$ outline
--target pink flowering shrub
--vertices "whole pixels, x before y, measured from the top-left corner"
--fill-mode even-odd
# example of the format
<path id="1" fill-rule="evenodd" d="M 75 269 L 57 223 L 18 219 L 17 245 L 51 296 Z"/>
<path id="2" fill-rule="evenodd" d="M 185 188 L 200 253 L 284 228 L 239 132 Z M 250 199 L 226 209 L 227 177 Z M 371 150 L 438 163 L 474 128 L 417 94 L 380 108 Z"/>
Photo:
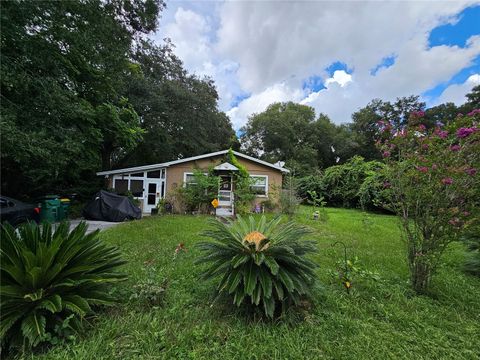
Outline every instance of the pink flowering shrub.
<path id="1" fill-rule="evenodd" d="M 388 152 L 388 156 L 384 156 L 384 161 L 387 165 L 387 180 L 391 191 L 392 201 L 391 207 L 399 217 L 407 248 L 407 255 L 413 289 L 418 293 L 426 293 L 430 282 L 444 250 L 450 242 L 457 240 L 463 233 L 478 224 L 480 205 L 480 111 L 473 111 L 467 115 L 459 115 L 454 122 L 445 126 L 438 124 L 435 128 L 428 130 L 421 124 L 422 114 L 416 113 L 412 115 L 406 128 L 393 130 L 384 124 L 379 125 L 379 139 L 377 143 L 383 153 Z"/>

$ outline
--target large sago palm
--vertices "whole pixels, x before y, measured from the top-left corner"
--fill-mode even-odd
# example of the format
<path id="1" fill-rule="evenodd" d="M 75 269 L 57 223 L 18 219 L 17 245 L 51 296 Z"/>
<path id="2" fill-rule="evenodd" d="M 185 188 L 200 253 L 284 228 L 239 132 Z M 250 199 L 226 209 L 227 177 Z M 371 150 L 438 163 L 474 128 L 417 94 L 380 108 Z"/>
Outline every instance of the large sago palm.
<path id="1" fill-rule="evenodd" d="M 290 304 L 298 304 L 301 299 L 309 296 L 316 277 L 315 270 L 317 265 L 306 255 L 317 252 L 316 242 L 303 239 L 305 235 L 309 234 L 309 230 L 292 222 L 283 223 L 280 217 L 267 222 L 265 215 L 257 221 L 251 215 L 247 221 L 239 216 L 237 220 L 224 223 L 217 220 L 212 220 L 211 227 L 202 234 L 211 240 L 199 243 L 203 255 L 196 261 L 201 264 L 207 264 L 206 269 L 203 273 L 203 279 L 218 278 L 218 291 L 232 296 L 234 304 L 238 306 L 249 303 L 263 310 L 267 317 L 272 318 L 280 310 L 284 311 Z"/>

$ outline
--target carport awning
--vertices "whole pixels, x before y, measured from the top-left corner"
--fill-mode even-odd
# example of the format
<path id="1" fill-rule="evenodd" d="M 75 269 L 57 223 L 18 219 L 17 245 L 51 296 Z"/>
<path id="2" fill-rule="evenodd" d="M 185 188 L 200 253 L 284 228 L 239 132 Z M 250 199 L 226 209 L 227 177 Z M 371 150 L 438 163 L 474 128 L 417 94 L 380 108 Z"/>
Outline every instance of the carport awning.
<path id="1" fill-rule="evenodd" d="M 238 168 L 235 166 L 227 162 L 221 164 L 216 166 L 214 169 L 215 170 L 221 170 L 234 171 L 238 171 Z"/>

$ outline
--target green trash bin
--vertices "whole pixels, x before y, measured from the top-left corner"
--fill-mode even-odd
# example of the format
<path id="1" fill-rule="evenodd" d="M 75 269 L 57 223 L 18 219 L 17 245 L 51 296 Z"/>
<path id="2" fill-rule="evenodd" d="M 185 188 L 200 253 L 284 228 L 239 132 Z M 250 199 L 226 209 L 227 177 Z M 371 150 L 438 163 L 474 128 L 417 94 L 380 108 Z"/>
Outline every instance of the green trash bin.
<path id="1" fill-rule="evenodd" d="M 50 195 L 45 197 L 41 199 L 41 222 L 47 222 L 52 223 L 60 220 L 61 214 L 60 215 L 61 202 L 57 196 Z"/>
<path id="2" fill-rule="evenodd" d="M 69 215 L 70 201 L 70 199 L 66 198 L 61 198 L 60 201 L 61 204 L 59 210 L 59 216 L 58 220 L 61 221 L 67 219 Z"/>

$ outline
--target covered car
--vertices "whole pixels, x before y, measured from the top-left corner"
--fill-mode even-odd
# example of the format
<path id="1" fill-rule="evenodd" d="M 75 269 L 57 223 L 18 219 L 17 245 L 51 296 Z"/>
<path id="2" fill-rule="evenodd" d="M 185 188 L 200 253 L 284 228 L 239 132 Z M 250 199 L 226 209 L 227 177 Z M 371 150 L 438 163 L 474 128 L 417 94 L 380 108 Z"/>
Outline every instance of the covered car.
<path id="1" fill-rule="evenodd" d="M 83 216 L 87 219 L 114 222 L 119 222 L 136 219 L 140 219 L 142 215 L 141 209 L 133 204 L 133 202 L 127 197 L 101 190 L 97 193 L 92 201 L 87 204 L 83 210 Z"/>

